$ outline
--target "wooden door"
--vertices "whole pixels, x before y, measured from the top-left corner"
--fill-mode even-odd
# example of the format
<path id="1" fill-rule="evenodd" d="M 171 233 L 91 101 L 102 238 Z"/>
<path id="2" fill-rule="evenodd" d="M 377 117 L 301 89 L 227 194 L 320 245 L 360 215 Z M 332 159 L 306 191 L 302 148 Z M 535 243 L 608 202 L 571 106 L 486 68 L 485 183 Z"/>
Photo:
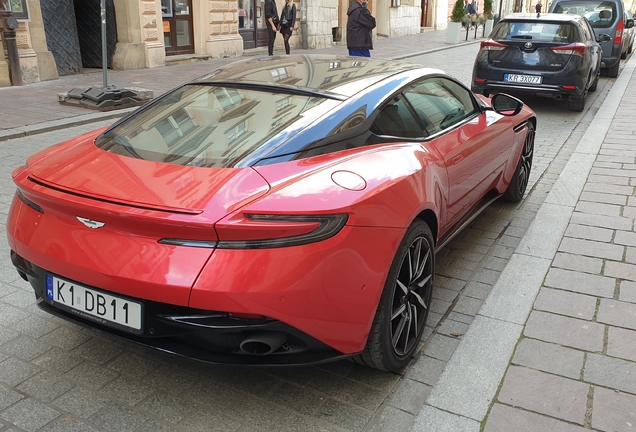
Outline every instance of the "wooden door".
<path id="1" fill-rule="evenodd" d="M 266 26 L 264 14 L 264 3 L 259 0 L 239 0 L 238 6 L 239 28 L 239 33 L 243 39 L 244 45 L 244 49 L 250 49 L 262 46 L 267 46 L 269 37 Z"/>
<path id="2" fill-rule="evenodd" d="M 164 42 L 166 55 L 190 54 L 194 53 L 193 30 L 192 7 L 192 0 L 161 0 L 163 20 Z"/>
<path id="3" fill-rule="evenodd" d="M 421 27 L 427 27 L 428 19 L 428 0 L 422 0 L 421 7 Z"/>

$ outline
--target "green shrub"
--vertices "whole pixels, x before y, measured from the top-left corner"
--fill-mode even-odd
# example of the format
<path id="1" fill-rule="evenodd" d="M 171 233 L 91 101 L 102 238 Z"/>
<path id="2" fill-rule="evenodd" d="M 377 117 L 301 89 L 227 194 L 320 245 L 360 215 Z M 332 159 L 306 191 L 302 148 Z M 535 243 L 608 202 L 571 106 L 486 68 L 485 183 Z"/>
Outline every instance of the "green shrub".
<path id="1" fill-rule="evenodd" d="M 492 14 L 493 5 L 493 1 L 491 0 L 484 0 L 484 11 L 483 15 L 484 15 L 488 18 L 492 18 L 493 12 Z"/>
<path id="2" fill-rule="evenodd" d="M 456 0 L 452 13 L 451 18 L 451 22 L 462 22 L 462 21 L 466 14 L 466 11 L 464 5 L 464 1 L 462 0 Z"/>

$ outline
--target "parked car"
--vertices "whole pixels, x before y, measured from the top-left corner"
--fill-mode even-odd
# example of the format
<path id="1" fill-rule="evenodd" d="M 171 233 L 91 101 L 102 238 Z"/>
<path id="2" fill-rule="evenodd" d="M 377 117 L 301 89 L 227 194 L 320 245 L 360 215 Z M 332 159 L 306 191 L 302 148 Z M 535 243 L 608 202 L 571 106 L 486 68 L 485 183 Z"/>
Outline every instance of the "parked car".
<path id="1" fill-rule="evenodd" d="M 625 19 L 624 14 L 624 8 L 622 0 L 554 0 L 548 12 L 572 14 L 577 14 L 587 17 L 602 48 L 602 67 L 607 69 L 607 77 L 617 77 L 620 64 L 620 59 L 629 49 L 624 36 L 624 30 L 633 28 L 634 24 L 633 18 Z M 608 36 L 602 38 L 602 34 Z"/>
<path id="2" fill-rule="evenodd" d="M 626 59 L 628 54 L 631 54 L 633 49 L 633 45 L 635 34 L 635 30 L 633 26 L 628 28 L 626 27 L 624 31 L 624 49 L 621 55 L 621 59 Z M 633 22 L 633 17 L 630 11 L 625 11 L 624 16 L 625 14 L 624 22 L 626 23 L 631 19 Z"/>
<path id="3" fill-rule="evenodd" d="M 524 195 L 532 164 L 536 119 L 533 111 L 517 99 L 500 93 L 491 99 L 476 95 L 444 72 L 412 64 L 362 58 L 304 55 L 261 58 L 233 63 L 167 93 L 112 126 L 69 140 L 32 155 L 12 176 L 18 188 L 8 216 L 7 229 L 12 261 L 21 276 L 33 286 L 41 308 L 59 317 L 153 347 L 205 361 L 240 364 L 295 364 L 323 361 L 351 356 L 357 361 L 382 370 L 397 371 L 404 367 L 417 349 L 430 310 L 436 252 L 496 197 L 517 203 Z"/>
<path id="4" fill-rule="evenodd" d="M 488 38 L 481 42 L 481 46 L 474 63 L 471 87 L 475 93 L 487 95 L 500 91 L 504 91 L 529 94 L 543 94 L 567 98 L 569 110 L 583 111 L 587 92 L 596 90 L 600 74 L 602 51 L 587 20 L 579 15 L 551 14 L 514 14 L 507 16 L 496 25 Z"/>

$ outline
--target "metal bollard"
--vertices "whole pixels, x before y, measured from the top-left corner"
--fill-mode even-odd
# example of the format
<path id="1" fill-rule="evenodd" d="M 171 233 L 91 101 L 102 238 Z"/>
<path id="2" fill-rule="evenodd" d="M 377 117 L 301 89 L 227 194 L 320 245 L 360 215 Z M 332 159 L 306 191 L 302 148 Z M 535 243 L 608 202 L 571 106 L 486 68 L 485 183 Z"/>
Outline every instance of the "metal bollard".
<path id="1" fill-rule="evenodd" d="M 22 77 L 19 60 L 19 56 L 16 39 L 16 30 L 18 27 L 18 23 L 11 11 L 0 11 L 0 18 L 2 21 L 3 32 L 2 30 L 2 37 L 7 50 L 10 78 L 13 86 L 22 86 Z"/>

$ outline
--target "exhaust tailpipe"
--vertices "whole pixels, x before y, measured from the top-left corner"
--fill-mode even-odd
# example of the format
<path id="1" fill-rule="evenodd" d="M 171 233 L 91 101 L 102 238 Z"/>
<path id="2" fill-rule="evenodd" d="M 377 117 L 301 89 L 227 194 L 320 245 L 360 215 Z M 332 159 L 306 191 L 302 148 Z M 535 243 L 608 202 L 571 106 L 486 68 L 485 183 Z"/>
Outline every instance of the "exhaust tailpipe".
<path id="1" fill-rule="evenodd" d="M 262 332 L 260 333 L 255 333 L 249 336 L 241 342 L 240 347 L 241 351 L 247 354 L 262 356 L 270 354 L 280 348 L 287 340 L 287 335 L 280 332 Z"/>

